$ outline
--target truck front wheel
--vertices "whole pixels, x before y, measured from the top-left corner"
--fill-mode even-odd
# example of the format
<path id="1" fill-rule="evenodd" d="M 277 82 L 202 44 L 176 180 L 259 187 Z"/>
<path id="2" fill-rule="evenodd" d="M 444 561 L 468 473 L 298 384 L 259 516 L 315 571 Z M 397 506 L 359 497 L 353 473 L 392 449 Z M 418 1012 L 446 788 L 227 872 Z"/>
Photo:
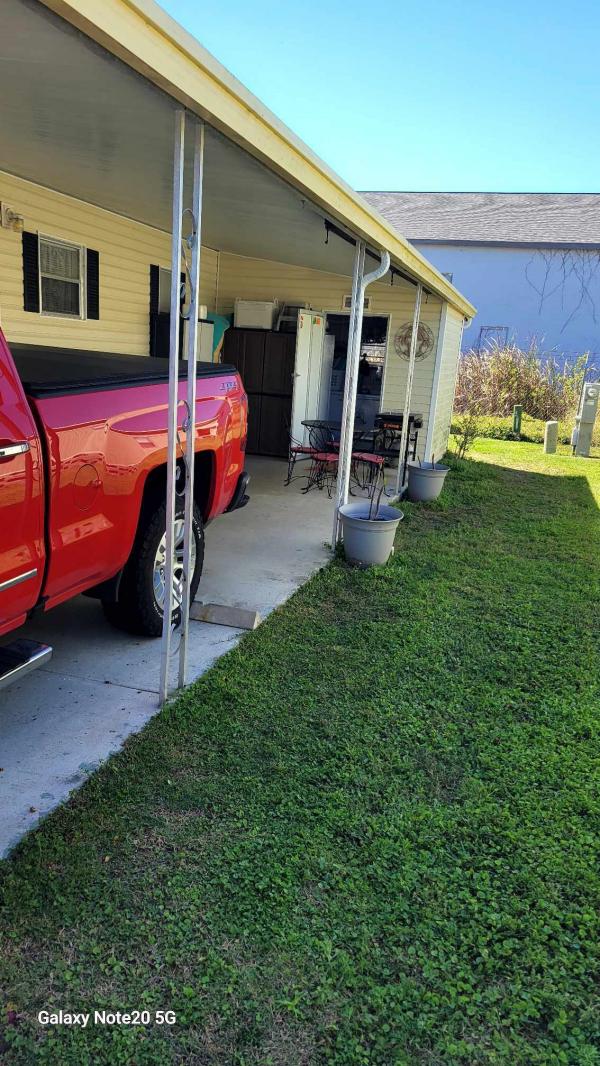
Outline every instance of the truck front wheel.
<path id="1" fill-rule="evenodd" d="M 163 501 L 147 519 L 138 531 L 132 552 L 124 570 L 116 602 L 103 602 L 103 609 L 108 620 L 119 628 L 135 634 L 156 637 L 162 634 L 165 593 L 166 527 L 166 505 Z M 175 565 L 173 586 L 174 622 L 179 617 L 182 603 L 184 530 L 183 511 L 178 505 L 174 533 Z M 195 596 L 199 583 L 203 565 L 204 549 L 204 532 L 201 513 L 195 505 L 193 525 L 191 601 Z"/>

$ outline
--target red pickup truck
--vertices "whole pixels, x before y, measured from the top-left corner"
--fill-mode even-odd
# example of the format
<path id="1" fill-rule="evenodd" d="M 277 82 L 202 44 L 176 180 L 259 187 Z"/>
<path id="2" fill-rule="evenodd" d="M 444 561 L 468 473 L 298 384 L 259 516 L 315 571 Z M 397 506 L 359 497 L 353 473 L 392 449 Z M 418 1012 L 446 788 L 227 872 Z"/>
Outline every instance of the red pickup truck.
<path id="1" fill-rule="evenodd" d="M 165 560 L 168 361 L 52 348 L 8 344 L 0 330 L 0 637 L 16 629 L 36 610 L 47 610 L 82 592 L 100 599 L 109 621 L 132 632 L 158 637 L 162 629 Z M 204 550 L 203 526 L 217 515 L 245 505 L 248 476 L 244 471 L 248 405 L 241 380 L 234 367 L 199 362 L 195 419 L 195 503 L 193 599 L 201 576 Z M 0 687 L 48 659 L 52 649 L 21 639 L 0 647 Z M 183 499 L 175 532 L 176 580 L 180 580 L 183 551 Z M 185 398 L 186 363 L 181 364 L 179 396 Z M 183 466 L 177 478 L 183 487 Z"/>

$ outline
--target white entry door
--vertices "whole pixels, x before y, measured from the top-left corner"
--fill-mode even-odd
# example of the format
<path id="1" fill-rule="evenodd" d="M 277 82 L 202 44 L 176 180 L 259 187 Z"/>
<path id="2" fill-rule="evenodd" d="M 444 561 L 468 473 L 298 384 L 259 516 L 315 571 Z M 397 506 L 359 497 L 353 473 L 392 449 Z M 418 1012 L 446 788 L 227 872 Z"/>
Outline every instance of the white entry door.
<path id="1" fill-rule="evenodd" d="M 299 311 L 296 349 L 292 406 L 291 432 L 294 440 L 301 443 L 307 440 L 307 429 L 301 424 L 304 420 L 319 417 L 319 400 L 321 381 L 321 370 L 325 330 L 325 317 L 321 312 Z"/>

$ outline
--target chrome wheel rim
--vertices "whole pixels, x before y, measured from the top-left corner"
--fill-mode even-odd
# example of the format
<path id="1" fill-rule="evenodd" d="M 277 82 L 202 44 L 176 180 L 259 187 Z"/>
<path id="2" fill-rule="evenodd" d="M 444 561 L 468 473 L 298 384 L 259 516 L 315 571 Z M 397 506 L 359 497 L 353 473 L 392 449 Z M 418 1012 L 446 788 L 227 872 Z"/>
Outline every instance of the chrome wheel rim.
<path id="1" fill-rule="evenodd" d="M 174 525 L 174 560 L 173 583 L 173 609 L 180 608 L 183 600 L 183 566 L 184 544 L 184 518 L 176 518 Z M 153 588 L 155 601 L 160 611 L 164 612 L 165 594 L 166 541 L 166 531 L 156 551 L 153 570 Z M 196 563 L 196 548 L 195 537 L 192 535 L 190 578 L 194 574 Z"/>

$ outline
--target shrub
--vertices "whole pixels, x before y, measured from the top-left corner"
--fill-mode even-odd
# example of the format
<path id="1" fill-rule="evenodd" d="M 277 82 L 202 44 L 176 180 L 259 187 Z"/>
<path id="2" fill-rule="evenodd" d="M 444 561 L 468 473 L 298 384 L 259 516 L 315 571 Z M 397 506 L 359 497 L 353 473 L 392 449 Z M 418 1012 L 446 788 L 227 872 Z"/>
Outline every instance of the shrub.
<path id="1" fill-rule="evenodd" d="M 480 430 L 480 419 L 473 409 L 454 417 L 450 432 L 457 436 L 457 447 L 456 454 L 459 459 L 463 459 L 470 450 L 477 436 L 481 435 Z"/>
<path id="2" fill-rule="evenodd" d="M 527 352 L 512 344 L 502 347 L 495 344 L 482 351 L 470 350 L 463 355 L 460 362 L 455 403 L 455 411 L 460 414 L 470 411 L 474 397 L 481 415 L 510 416 L 514 405 L 520 404 L 531 418 L 543 420 L 567 418 L 575 412 L 587 362 L 587 356 L 581 356 L 572 364 L 560 364 L 553 354 L 543 354 L 534 343 Z"/>
<path id="3" fill-rule="evenodd" d="M 514 434 L 512 417 L 492 415 L 480 416 L 477 420 L 477 437 L 511 441 L 516 440 L 539 443 L 543 442 L 545 422 L 538 419 L 533 419 L 524 414 L 520 434 Z M 451 433 L 458 438 L 462 435 L 462 421 L 465 416 L 455 412 L 452 423 Z M 570 431 L 568 423 L 559 423 L 559 442 L 568 443 L 570 439 Z"/>
<path id="4" fill-rule="evenodd" d="M 508 417 L 492 415 L 479 416 L 476 420 L 476 436 L 509 441 L 514 440 L 537 443 L 544 443 L 545 420 L 535 419 L 524 413 L 522 420 L 521 433 L 517 435 L 513 430 L 513 422 L 512 415 Z M 573 427 L 573 418 L 568 418 L 559 422 L 558 440 L 559 444 L 569 444 Z M 464 419 L 470 417 L 454 412 L 451 428 L 451 434 L 457 438 L 457 451 L 464 432 Z M 596 446 L 600 446 L 600 424 L 597 424 L 592 442 Z"/>

